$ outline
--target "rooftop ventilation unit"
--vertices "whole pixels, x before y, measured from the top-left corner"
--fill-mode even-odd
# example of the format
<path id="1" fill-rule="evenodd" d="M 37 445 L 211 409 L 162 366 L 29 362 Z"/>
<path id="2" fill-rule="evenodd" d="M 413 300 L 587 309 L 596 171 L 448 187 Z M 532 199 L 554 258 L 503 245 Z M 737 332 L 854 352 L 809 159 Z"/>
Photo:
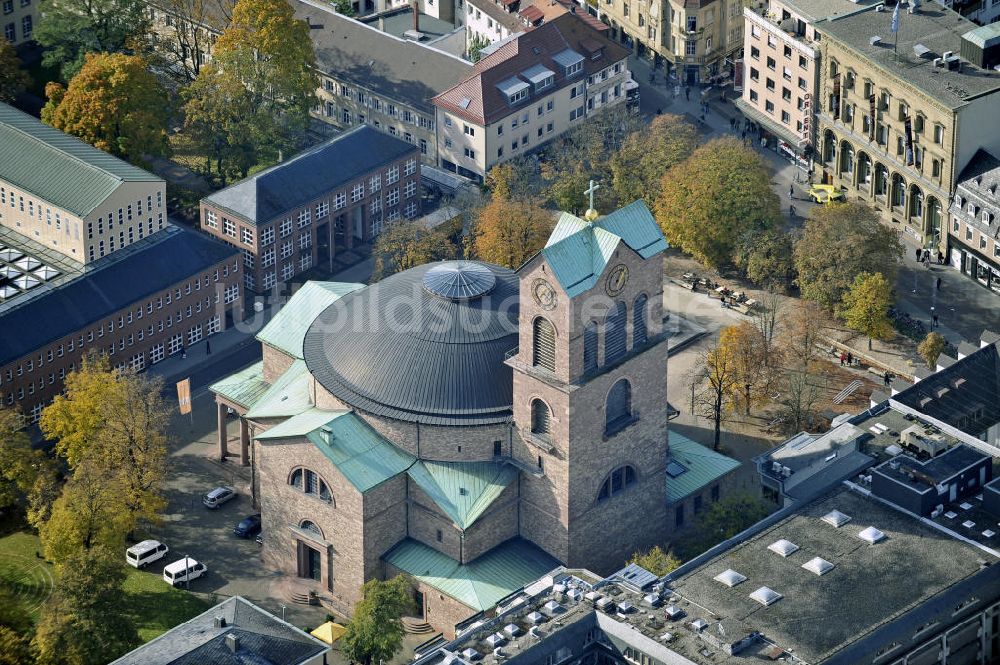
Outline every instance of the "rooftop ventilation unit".
<path id="1" fill-rule="evenodd" d="M 553 600 L 550 600 L 544 604 L 544 609 L 548 612 L 552 614 L 558 613 L 563 611 L 564 609 L 560 604 Z"/>
<path id="2" fill-rule="evenodd" d="M 478 651 L 472 648 L 467 648 L 462 651 L 462 655 L 466 660 L 471 661 L 477 660 L 480 656 Z"/>
<path id="3" fill-rule="evenodd" d="M 671 620 L 676 620 L 684 616 L 685 612 L 680 608 L 674 605 L 670 605 L 665 608 L 665 615 Z"/>
<path id="4" fill-rule="evenodd" d="M 801 566 L 803 568 L 819 576 L 821 576 L 830 571 L 835 565 L 820 557 L 816 557 Z"/>
<path id="5" fill-rule="evenodd" d="M 618 611 L 623 614 L 628 614 L 634 610 L 634 607 L 628 600 L 618 603 Z"/>
<path id="6" fill-rule="evenodd" d="M 731 588 L 747 580 L 747 577 L 731 569 L 727 569 L 713 578 L 715 580 Z"/>
<path id="7" fill-rule="evenodd" d="M 521 629 L 515 624 L 512 623 L 505 626 L 504 631 L 508 637 L 516 637 L 521 633 Z"/>
<path id="8" fill-rule="evenodd" d="M 799 549 L 799 546 L 786 539 L 781 539 L 768 546 L 769 550 L 778 554 L 783 557 L 787 557 Z"/>
<path id="9" fill-rule="evenodd" d="M 571 601 L 578 602 L 582 599 L 583 593 L 580 589 L 572 588 L 567 591 L 567 596 Z"/>
<path id="10" fill-rule="evenodd" d="M 750 598 L 765 606 L 773 604 L 782 598 L 783 596 L 768 587 L 761 587 L 749 595 Z"/>
<path id="11" fill-rule="evenodd" d="M 502 645 L 507 641 L 504 635 L 498 632 L 487 637 L 486 641 L 491 648 L 496 648 Z"/>
<path id="12" fill-rule="evenodd" d="M 842 526 L 851 520 L 851 517 L 838 510 L 832 510 L 821 518 L 821 520 L 837 528 Z"/>
<path id="13" fill-rule="evenodd" d="M 588 601 L 595 603 L 602 598 L 601 594 L 595 591 L 591 591 L 585 594 L 584 598 Z"/>
<path id="14" fill-rule="evenodd" d="M 649 605 L 653 607 L 657 607 L 662 603 L 658 595 L 654 593 L 651 593 L 644 596 L 643 600 Z"/>
<path id="15" fill-rule="evenodd" d="M 875 35 L 871 37 L 869 41 L 871 46 L 876 46 L 880 45 L 881 41 L 881 37 L 877 35 Z"/>
<path id="16" fill-rule="evenodd" d="M 704 618 L 698 618 L 690 623 L 691 628 L 697 632 L 700 632 L 707 628 L 709 624 Z"/>
<path id="17" fill-rule="evenodd" d="M 545 621 L 546 617 L 539 612 L 533 611 L 526 616 L 527 620 L 534 625 L 538 625 Z"/>
<path id="18" fill-rule="evenodd" d="M 884 539 L 886 535 L 878 529 L 872 526 L 869 526 L 858 534 L 858 537 L 870 544 L 874 544 Z"/>

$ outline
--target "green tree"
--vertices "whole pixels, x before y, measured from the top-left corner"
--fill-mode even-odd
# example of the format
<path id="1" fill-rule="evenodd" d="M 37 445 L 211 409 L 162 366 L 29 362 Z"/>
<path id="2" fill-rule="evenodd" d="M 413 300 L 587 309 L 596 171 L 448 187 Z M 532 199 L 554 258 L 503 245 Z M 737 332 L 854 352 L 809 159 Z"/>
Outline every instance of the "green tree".
<path id="1" fill-rule="evenodd" d="M 629 562 L 638 565 L 657 576 L 662 577 L 679 567 L 683 563 L 670 550 L 665 551 L 658 545 L 644 552 L 634 552 Z"/>
<path id="2" fill-rule="evenodd" d="M 102 150 L 136 163 L 141 163 L 146 155 L 168 155 L 167 128 L 169 109 L 167 93 L 154 75 L 148 71 L 147 62 L 140 56 L 101 53 L 86 55 L 83 66 L 66 88 L 52 82 L 45 87 L 48 101 L 42 111 L 42 120 L 56 128 L 76 136 Z"/>
<path id="3" fill-rule="evenodd" d="M 920 356 L 924 359 L 930 369 L 936 368 L 938 358 L 944 351 L 947 345 L 946 339 L 938 332 L 932 331 L 926 335 L 924 339 L 918 344 L 917 351 Z"/>
<path id="4" fill-rule="evenodd" d="M 59 67 L 63 81 L 69 81 L 79 72 L 88 53 L 115 53 L 141 50 L 141 42 L 149 32 L 149 21 L 145 3 L 140 0 L 42 0 L 39 11 L 44 19 L 39 21 L 34 33 L 35 40 L 44 47 L 43 64 L 50 67 Z"/>
<path id="5" fill-rule="evenodd" d="M 768 507 L 758 499 L 748 494 L 733 494 L 713 503 L 700 515 L 691 532 L 684 540 L 685 550 L 693 555 L 699 554 L 738 534 L 769 515 Z"/>
<path id="6" fill-rule="evenodd" d="M 37 650 L 39 665 L 101 665 L 115 659 L 141 643 L 135 627 L 121 605 L 122 589 L 126 574 L 120 559 L 120 549 L 96 548 L 73 555 L 63 568 L 55 592 L 45 605 L 35 635 L 34 644 Z"/>
<path id="7" fill-rule="evenodd" d="M 794 272 L 793 254 L 793 243 L 791 235 L 777 228 L 772 228 L 761 231 L 752 231 L 746 234 L 741 241 L 734 257 L 734 263 L 750 281 L 762 286 L 771 286 L 784 290 Z"/>
<path id="8" fill-rule="evenodd" d="M 839 313 L 849 327 L 868 336 L 868 349 L 872 349 L 872 339 L 886 339 L 894 333 L 887 309 L 892 305 L 892 287 L 881 272 L 869 273 L 865 272 L 857 275 L 851 288 L 843 297 L 842 306 Z"/>
<path id="9" fill-rule="evenodd" d="M 335 0 L 333 4 L 336 12 L 345 16 L 352 17 L 356 14 L 354 9 L 353 2 L 350 0 Z"/>
<path id="10" fill-rule="evenodd" d="M 655 206 L 656 217 L 668 241 L 709 267 L 718 268 L 734 261 L 739 242 L 748 232 L 760 232 L 774 227 L 780 217 L 779 200 L 772 188 L 768 170 L 760 156 L 737 139 L 727 137 L 714 140 L 698 148 L 690 157 L 669 169 L 661 181 L 661 191 Z"/>
<path id="11" fill-rule="evenodd" d="M 401 617 L 413 609 L 411 582 L 405 577 L 399 575 L 387 581 L 374 579 L 366 582 L 362 588 L 362 599 L 355 607 L 354 613 L 341 640 L 341 651 L 350 662 L 370 665 L 391 659 L 401 649 L 404 632 Z"/>
<path id="12" fill-rule="evenodd" d="M 829 310 L 833 310 L 853 284 L 857 275 L 866 272 L 881 272 L 889 283 L 894 282 L 896 270 L 904 251 L 898 231 L 880 223 L 875 211 L 860 202 L 816 206 L 811 210 L 795 243 L 793 255 L 798 284 L 803 298 L 814 301 Z"/>
<path id="13" fill-rule="evenodd" d="M 55 470 L 52 461 L 40 451 L 33 449 L 30 438 L 23 428 L 24 424 L 20 414 L 13 410 L 0 408 L 0 511 L 13 507 L 21 509 L 30 508 L 34 502 L 33 498 L 40 489 L 40 483 L 54 483 Z"/>
<path id="14" fill-rule="evenodd" d="M 5 39 L 0 41 L 0 102 L 11 103 L 25 90 L 30 83 L 30 79 L 26 72 L 22 70 L 20 60 L 13 45 Z"/>
<path id="15" fill-rule="evenodd" d="M 686 159 L 692 154 L 699 142 L 697 129 L 680 115 L 666 114 L 655 117 L 646 131 L 637 131 L 630 134 L 617 152 L 612 155 L 610 162 L 613 189 L 622 203 L 628 203 L 642 198 L 651 206 L 659 196 L 662 179 L 667 170 Z"/>
<path id="16" fill-rule="evenodd" d="M 420 222 L 401 222 L 392 224 L 385 228 L 377 238 L 372 253 L 375 258 L 373 276 L 375 282 L 397 273 L 426 263 L 456 258 L 458 251 L 458 247 L 449 236 L 446 230 L 428 229 Z"/>
<path id="17" fill-rule="evenodd" d="M 478 33 L 474 33 L 469 43 L 468 50 L 468 57 L 474 63 L 479 61 L 481 57 L 481 51 L 490 44 L 489 40 L 484 36 Z"/>
<path id="18" fill-rule="evenodd" d="M 226 75 L 214 65 L 210 64 L 201 68 L 193 82 L 182 91 L 185 131 L 206 156 L 207 172 L 211 173 L 213 164 L 223 183 L 231 176 L 246 177 L 249 171 L 260 159 L 254 138 L 262 132 L 251 128 L 256 118 L 246 112 L 250 104 L 248 92 L 242 83 Z"/>
<path id="19" fill-rule="evenodd" d="M 35 661 L 31 646 L 30 637 L 25 633 L 19 632 L 4 624 L 0 624 L 0 665 L 26 665 Z"/>

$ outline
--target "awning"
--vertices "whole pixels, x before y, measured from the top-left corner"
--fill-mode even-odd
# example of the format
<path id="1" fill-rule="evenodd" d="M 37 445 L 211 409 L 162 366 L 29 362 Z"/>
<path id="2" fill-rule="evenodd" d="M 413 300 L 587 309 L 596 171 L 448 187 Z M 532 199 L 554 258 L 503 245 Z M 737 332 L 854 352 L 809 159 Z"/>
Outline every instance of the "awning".
<path id="1" fill-rule="evenodd" d="M 775 135 L 789 143 L 797 149 L 802 151 L 803 147 L 800 143 L 803 138 L 795 132 L 774 121 L 774 119 L 754 107 L 741 98 L 738 98 L 735 103 L 738 109 L 751 120 L 760 124 L 769 132 Z"/>
<path id="2" fill-rule="evenodd" d="M 331 645 L 342 637 L 346 632 L 347 628 L 338 623 L 327 621 L 311 631 L 311 635 L 326 643 Z"/>

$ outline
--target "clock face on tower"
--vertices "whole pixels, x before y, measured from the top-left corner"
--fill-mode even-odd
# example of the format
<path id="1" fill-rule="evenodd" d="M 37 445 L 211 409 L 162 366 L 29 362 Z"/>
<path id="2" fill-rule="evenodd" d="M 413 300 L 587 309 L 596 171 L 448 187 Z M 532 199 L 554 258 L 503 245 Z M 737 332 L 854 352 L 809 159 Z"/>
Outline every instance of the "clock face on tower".
<path id="1" fill-rule="evenodd" d="M 554 308 L 556 304 L 556 293 L 550 284 L 545 279 L 539 278 L 532 283 L 532 294 L 534 299 L 539 306 L 546 310 L 550 310 Z"/>
<path id="2" fill-rule="evenodd" d="M 623 264 L 617 264 L 609 273 L 606 282 L 606 291 L 609 296 L 614 297 L 620 294 L 624 289 L 628 281 L 628 268 Z"/>

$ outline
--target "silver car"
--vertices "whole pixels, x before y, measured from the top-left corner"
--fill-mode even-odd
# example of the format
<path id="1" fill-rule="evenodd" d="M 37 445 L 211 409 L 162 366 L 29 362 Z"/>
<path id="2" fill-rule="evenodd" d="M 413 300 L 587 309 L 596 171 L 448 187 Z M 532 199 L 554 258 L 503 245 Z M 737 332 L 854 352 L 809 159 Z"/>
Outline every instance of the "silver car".
<path id="1" fill-rule="evenodd" d="M 215 509 L 227 502 L 237 497 L 236 490 L 228 486 L 221 486 L 214 489 L 204 496 L 203 503 L 208 509 Z"/>

